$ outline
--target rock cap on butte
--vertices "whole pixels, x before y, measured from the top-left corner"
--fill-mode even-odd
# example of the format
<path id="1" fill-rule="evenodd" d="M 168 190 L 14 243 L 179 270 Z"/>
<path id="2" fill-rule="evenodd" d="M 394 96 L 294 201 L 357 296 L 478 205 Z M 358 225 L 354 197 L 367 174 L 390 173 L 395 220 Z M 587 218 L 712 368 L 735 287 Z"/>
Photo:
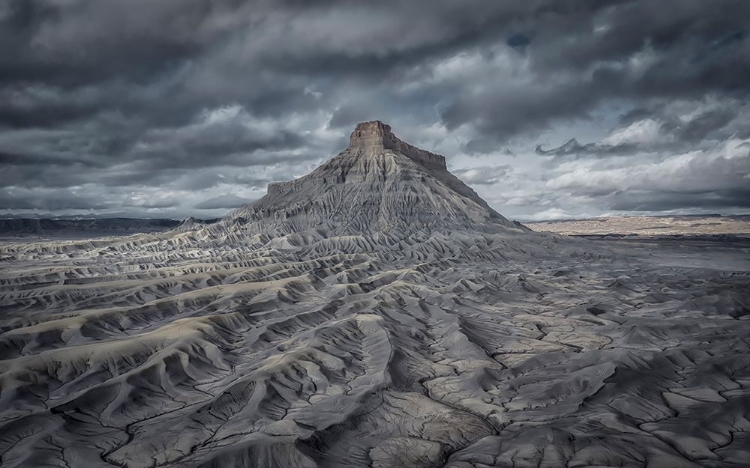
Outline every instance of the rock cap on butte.
<path id="1" fill-rule="evenodd" d="M 391 150 L 402 154 L 430 169 L 447 170 L 445 159 L 443 156 L 415 147 L 401 140 L 393 134 L 390 126 L 380 121 L 375 120 L 366 122 L 359 123 L 351 134 L 349 146 L 349 150 L 360 150 L 368 152 L 380 152 L 386 150 Z"/>

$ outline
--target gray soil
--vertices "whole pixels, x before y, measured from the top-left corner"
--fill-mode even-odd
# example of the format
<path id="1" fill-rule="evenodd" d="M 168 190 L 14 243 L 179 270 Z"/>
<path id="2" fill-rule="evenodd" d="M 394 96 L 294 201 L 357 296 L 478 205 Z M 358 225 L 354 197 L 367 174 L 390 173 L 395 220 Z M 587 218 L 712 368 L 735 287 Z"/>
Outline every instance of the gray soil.
<path id="1" fill-rule="evenodd" d="M 402 467 L 746 467 L 750 456 L 750 245 L 746 239 L 666 238 L 643 241 L 575 238 L 531 231 L 502 217 L 446 169 L 443 158 L 402 143 L 381 123 L 360 124 L 347 149 L 306 177 L 272 187 L 267 196 L 213 225 L 191 224 L 166 232 L 86 240 L 6 241 L 0 244 L 0 463 L 4 467 Z"/>

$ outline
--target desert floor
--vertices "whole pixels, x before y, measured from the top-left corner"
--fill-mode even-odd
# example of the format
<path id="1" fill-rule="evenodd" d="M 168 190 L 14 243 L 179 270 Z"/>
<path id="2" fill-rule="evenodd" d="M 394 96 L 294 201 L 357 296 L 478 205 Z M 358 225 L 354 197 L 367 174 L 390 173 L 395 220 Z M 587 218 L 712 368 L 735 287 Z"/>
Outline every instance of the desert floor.
<path id="1" fill-rule="evenodd" d="M 750 241 L 740 238 L 621 240 L 568 239 L 548 234 L 527 234 L 522 241 L 502 236 L 443 233 L 399 239 L 338 237 L 291 248 L 199 243 L 189 232 L 171 236 L 151 234 L 72 241 L 4 241 L 0 247 L 0 463 L 7 467 L 318 466 L 582 467 L 587 466 L 709 467 L 746 466 L 750 457 Z"/>

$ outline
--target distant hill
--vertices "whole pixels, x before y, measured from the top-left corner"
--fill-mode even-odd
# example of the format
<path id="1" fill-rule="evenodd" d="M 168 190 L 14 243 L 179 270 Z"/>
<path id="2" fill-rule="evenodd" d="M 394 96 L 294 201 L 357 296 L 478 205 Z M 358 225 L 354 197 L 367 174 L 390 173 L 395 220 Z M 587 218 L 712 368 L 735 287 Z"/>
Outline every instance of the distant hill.
<path id="1" fill-rule="evenodd" d="M 120 235 L 166 231 L 177 227 L 185 222 L 181 220 L 165 219 L 113 218 L 68 219 L 62 218 L 8 218 L 0 220 L 0 236 L 34 236 L 91 237 L 111 235 Z M 199 222 L 207 224 L 216 220 L 201 221 Z"/>

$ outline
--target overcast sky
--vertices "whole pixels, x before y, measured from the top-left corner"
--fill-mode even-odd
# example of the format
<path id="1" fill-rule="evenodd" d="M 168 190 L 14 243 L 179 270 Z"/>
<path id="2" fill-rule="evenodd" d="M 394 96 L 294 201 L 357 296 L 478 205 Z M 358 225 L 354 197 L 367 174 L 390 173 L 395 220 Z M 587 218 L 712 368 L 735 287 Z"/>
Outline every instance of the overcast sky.
<path id="1" fill-rule="evenodd" d="M 344 148 L 357 121 L 385 120 L 403 140 L 447 156 L 449 168 L 507 217 L 524 220 L 663 212 L 750 213 L 750 0 L 483 0 L 366 1 L 346 0 L 1 0 L 0 9 L 0 214 L 113 213 L 154 217 L 216 217 L 264 195 L 267 183 L 299 177 Z"/>

